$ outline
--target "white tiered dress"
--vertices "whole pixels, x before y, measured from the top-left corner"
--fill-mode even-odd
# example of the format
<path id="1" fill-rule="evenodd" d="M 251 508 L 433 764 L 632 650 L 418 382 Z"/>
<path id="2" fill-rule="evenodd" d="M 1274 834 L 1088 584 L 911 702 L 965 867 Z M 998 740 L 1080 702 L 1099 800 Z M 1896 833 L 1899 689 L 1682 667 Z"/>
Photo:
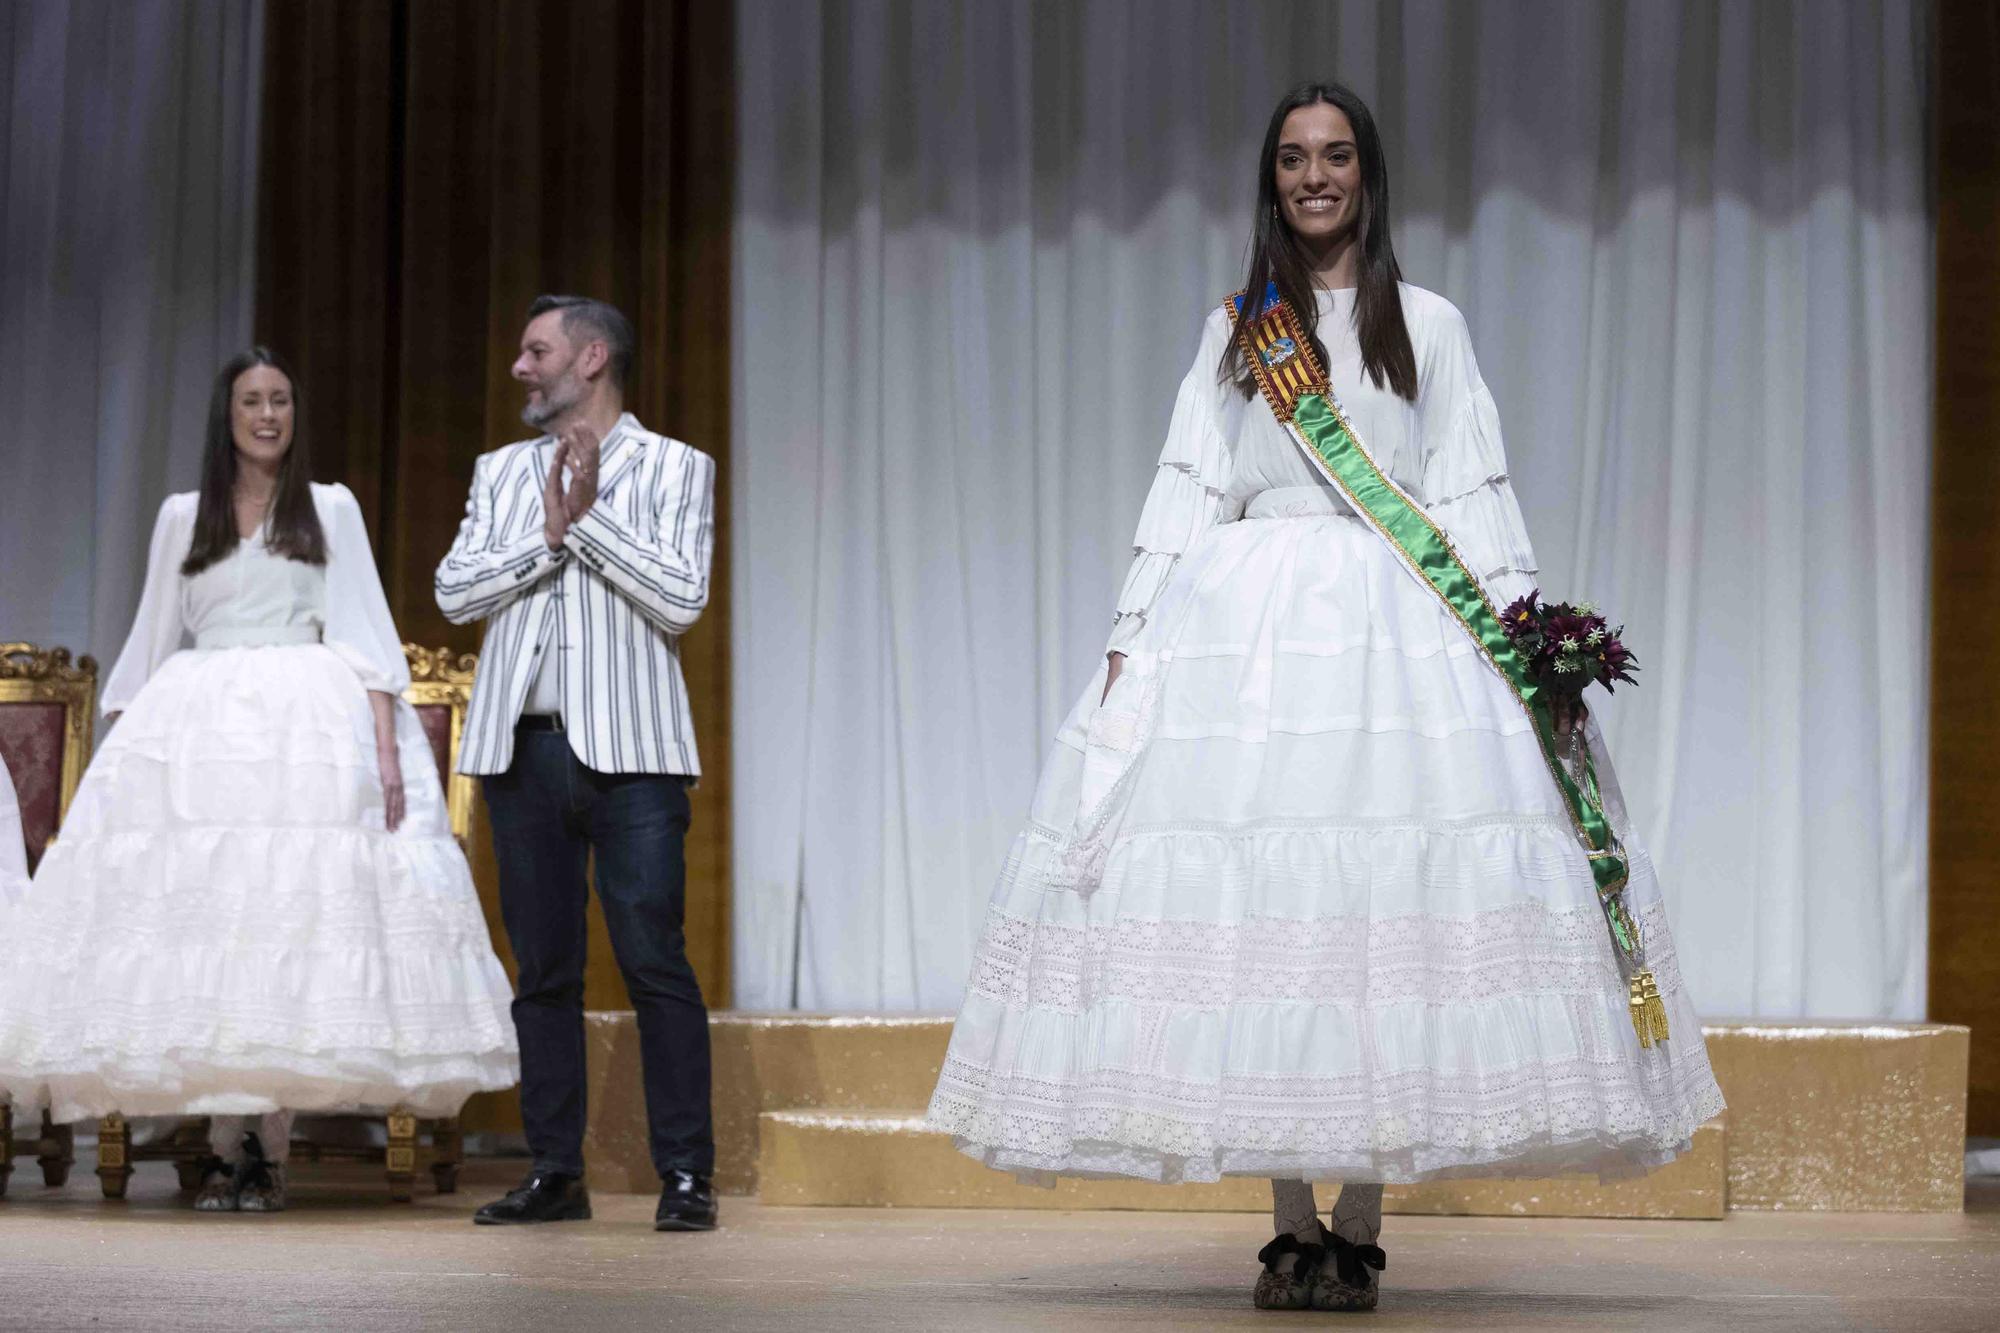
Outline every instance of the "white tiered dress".
<path id="1" fill-rule="evenodd" d="M 1237 1175 L 1391 1183 L 1458 1174 L 1637 1173 L 1672 1159 L 1723 1105 L 1676 961 L 1653 866 L 1631 835 L 1599 735 L 1591 737 L 1630 862 L 1629 899 L 1671 1018 L 1671 1040 L 1642 1052 L 1589 868 L 1524 711 L 1460 625 L 1319 476 L 1263 403 L 1217 381 L 1230 321 L 1217 309 L 1182 386 L 1110 644 L 1127 662 L 1104 704 L 1102 668 L 1062 727 L 995 893 L 929 1117 L 970 1155 L 1026 1177 L 1115 1175 L 1174 1182 Z M 1420 370 L 1414 405 L 1364 377 L 1348 292 L 1321 293 L 1319 330 L 1334 392 L 1372 455 L 1445 528 L 1498 607 L 1531 587 L 1535 561 L 1509 484 L 1494 402 L 1480 379 L 1462 316 L 1440 296 L 1405 286 L 1402 299 Z"/>
<path id="2" fill-rule="evenodd" d="M 343 486 L 313 486 L 313 497 L 329 546 L 323 569 L 276 556 L 256 537 L 191 579 L 178 572 L 192 540 L 196 495 L 173 495 L 163 505 L 152 540 L 147 584 L 134 628 L 104 688 L 104 710 L 124 713 L 89 766 L 60 832 L 19 902 L 0 909 L 0 1092 L 20 1106 L 50 1105 L 60 1122 L 104 1115 L 243 1114 L 409 1109 L 423 1115 L 454 1115 L 472 1092 L 510 1087 L 519 1075 L 510 986 L 491 946 L 466 860 L 451 834 L 434 756 L 415 713 L 398 698 L 395 721 L 408 814 L 396 832 L 387 832 L 368 690 L 399 693 L 409 680 L 355 499 Z"/>

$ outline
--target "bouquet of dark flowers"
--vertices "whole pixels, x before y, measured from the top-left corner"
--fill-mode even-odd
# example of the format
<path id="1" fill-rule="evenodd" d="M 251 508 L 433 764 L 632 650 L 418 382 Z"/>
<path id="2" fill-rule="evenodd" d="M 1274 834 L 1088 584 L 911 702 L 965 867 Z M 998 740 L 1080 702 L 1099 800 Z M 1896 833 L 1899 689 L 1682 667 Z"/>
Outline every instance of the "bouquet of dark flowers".
<path id="1" fill-rule="evenodd" d="M 1601 682 L 1609 693 L 1616 682 L 1635 684 L 1636 661 L 1621 640 L 1623 626 L 1612 627 L 1594 604 L 1541 603 L 1538 588 L 1510 604 L 1502 614 L 1505 633 L 1524 658 L 1531 681 L 1549 693 L 1567 743 L 1561 760 L 1578 786 L 1595 790 L 1595 779 L 1582 726 L 1560 721 L 1568 710 L 1580 710 L 1580 695 L 1592 682 Z M 1645 966 L 1637 930 L 1624 905 L 1621 892 L 1603 900 L 1614 941 L 1628 962 L 1630 1015 L 1642 1050 L 1668 1039 L 1668 1018 L 1653 972 Z"/>
<path id="2" fill-rule="evenodd" d="M 1502 616 L 1505 632 L 1526 661 L 1534 683 L 1555 695 L 1578 696 L 1592 683 L 1601 682 L 1609 693 L 1615 682 L 1635 684 L 1636 660 L 1621 641 L 1623 626 L 1612 627 L 1594 604 L 1542 603 L 1538 587 L 1508 606 Z"/>

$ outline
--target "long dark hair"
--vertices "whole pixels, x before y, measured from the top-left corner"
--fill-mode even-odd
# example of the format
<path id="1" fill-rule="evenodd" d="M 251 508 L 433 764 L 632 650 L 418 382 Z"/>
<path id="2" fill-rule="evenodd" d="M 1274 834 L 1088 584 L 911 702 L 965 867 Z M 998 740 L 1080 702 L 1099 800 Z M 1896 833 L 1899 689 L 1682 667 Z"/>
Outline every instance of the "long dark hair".
<path id="1" fill-rule="evenodd" d="M 1392 247 L 1387 167 L 1380 136 L 1369 108 L 1354 92 L 1336 83 L 1304 82 L 1287 92 L 1272 114 L 1257 164 L 1256 201 L 1246 287 L 1249 310 L 1257 310 L 1269 282 L 1275 281 L 1278 291 L 1299 317 L 1323 367 L 1327 353 L 1317 333 L 1318 312 L 1309 257 L 1282 216 L 1273 170 L 1285 118 L 1298 108 L 1325 103 L 1345 114 L 1353 130 L 1360 168 L 1361 194 L 1355 224 L 1357 238 L 1355 319 L 1364 370 L 1378 384 L 1413 402 L 1417 393 L 1416 363 L 1397 287 L 1402 277 Z M 1255 392 L 1255 382 L 1238 342 L 1233 339 L 1224 355 L 1220 373 L 1248 396 Z"/>
<path id="2" fill-rule="evenodd" d="M 194 575 L 232 553 L 239 541 L 232 491 L 239 470 L 232 426 L 233 386 L 240 375 L 257 366 L 269 366 L 284 374 L 290 386 L 293 411 L 293 439 L 280 465 L 269 514 L 269 547 L 274 553 L 312 565 L 326 564 L 326 541 L 310 492 L 311 467 L 302 426 L 303 416 L 297 378 L 269 348 L 255 345 L 231 358 L 218 372 L 211 395 L 194 534 L 190 550 L 180 569 L 184 576 Z"/>

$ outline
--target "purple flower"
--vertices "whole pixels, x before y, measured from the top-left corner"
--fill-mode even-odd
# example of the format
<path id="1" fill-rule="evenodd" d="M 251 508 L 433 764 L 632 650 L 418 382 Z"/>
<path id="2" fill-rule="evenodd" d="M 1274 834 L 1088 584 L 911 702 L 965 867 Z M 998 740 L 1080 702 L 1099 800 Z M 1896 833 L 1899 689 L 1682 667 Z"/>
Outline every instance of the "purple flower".
<path id="1" fill-rule="evenodd" d="M 1503 628 L 1510 638 L 1518 639 L 1540 632 L 1540 611 L 1537 601 L 1540 589 L 1536 588 L 1511 603 L 1502 613 Z"/>
<path id="2" fill-rule="evenodd" d="M 1566 607 L 1558 608 L 1548 615 L 1543 625 L 1543 633 L 1550 639 L 1559 643 L 1565 640 L 1573 640 L 1580 645 L 1601 622 L 1592 617 L 1578 615 Z"/>
<path id="3" fill-rule="evenodd" d="M 1638 669 L 1636 660 L 1618 637 L 1619 631 L 1612 631 L 1606 636 L 1597 649 L 1598 672 L 1608 692 L 1613 692 L 1613 680 L 1633 684 L 1637 684 L 1633 674 Z"/>

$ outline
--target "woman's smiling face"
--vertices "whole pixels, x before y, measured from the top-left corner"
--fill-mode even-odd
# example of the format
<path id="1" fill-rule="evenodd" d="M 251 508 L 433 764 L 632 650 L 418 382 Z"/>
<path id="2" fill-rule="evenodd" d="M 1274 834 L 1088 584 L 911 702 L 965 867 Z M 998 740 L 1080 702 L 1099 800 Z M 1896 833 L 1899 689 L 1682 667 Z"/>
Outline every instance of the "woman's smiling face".
<path id="1" fill-rule="evenodd" d="M 1352 126 L 1341 109 L 1323 102 L 1294 109 L 1284 120 L 1273 166 L 1274 182 L 1285 222 L 1299 239 L 1315 249 L 1333 243 L 1353 227 L 1359 211 L 1361 169 Z"/>

